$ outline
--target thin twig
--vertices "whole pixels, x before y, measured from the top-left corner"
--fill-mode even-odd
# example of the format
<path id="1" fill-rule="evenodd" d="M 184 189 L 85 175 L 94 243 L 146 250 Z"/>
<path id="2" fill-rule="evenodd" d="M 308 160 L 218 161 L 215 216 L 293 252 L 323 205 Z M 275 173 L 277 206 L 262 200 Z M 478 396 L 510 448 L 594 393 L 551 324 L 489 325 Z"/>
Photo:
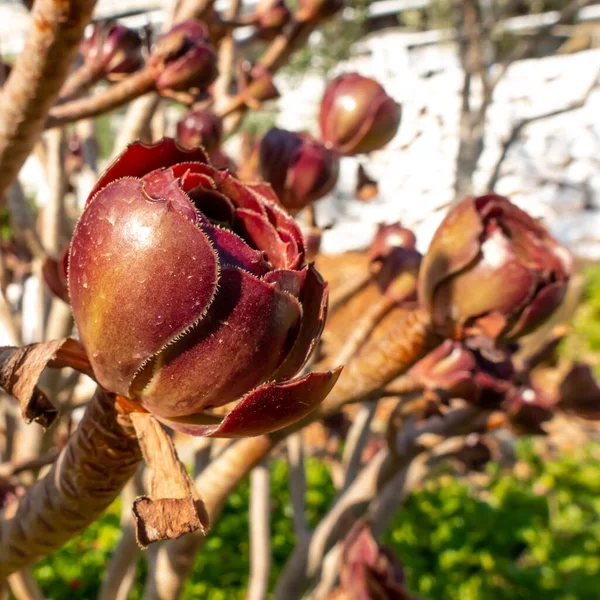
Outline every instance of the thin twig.
<path id="1" fill-rule="evenodd" d="M 582 108 L 586 104 L 594 90 L 598 87 L 598 80 L 600 76 L 600 70 L 593 79 L 591 84 L 581 98 L 562 108 L 556 109 L 527 118 L 521 120 L 513 126 L 509 135 L 503 143 L 501 152 L 495 164 L 487 184 L 486 189 L 491 191 L 494 190 L 500 176 L 501 168 L 511 148 L 519 138 L 525 128 L 532 123 L 550 118 Z"/>
<path id="2" fill-rule="evenodd" d="M 371 424 L 375 415 L 377 408 L 377 403 L 372 402 L 362 404 L 359 411 L 356 416 L 348 433 L 342 459 L 342 466 L 344 470 L 344 480 L 342 488 L 342 494 L 356 478 L 361 465 L 361 460 L 364 448 L 369 436 Z"/>
<path id="3" fill-rule="evenodd" d="M 270 499 L 270 476 L 267 464 L 263 463 L 254 468 L 250 475 L 250 501 L 249 514 L 250 536 L 250 573 L 248 587 L 247 600 L 265 600 L 267 594 L 269 577 L 271 565 Z"/>
<path id="4" fill-rule="evenodd" d="M 306 475 L 305 471 L 302 433 L 298 432 L 289 436 L 287 440 L 288 468 L 288 483 L 293 514 L 292 515 L 295 533 L 298 538 L 305 537 L 309 534 L 309 526 L 306 517 L 306 507 L 305 503 L 306 495 Z"/>

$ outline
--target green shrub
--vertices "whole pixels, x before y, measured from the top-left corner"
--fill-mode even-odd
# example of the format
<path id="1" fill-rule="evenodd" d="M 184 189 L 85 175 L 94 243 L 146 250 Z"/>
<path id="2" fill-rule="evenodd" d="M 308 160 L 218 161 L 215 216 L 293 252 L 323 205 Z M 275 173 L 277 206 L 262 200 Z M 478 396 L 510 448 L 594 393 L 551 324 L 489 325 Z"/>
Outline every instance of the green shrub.
<path id="1" fill-rule="evenodd" d="M 431 600 L 514 600 L 542 598 L 546 600 L 590 600 L 598 598 L 600 586 L 600 466 L 597 461 L 599 448 L 593 445 L 549 462 L 542 461 L 527 443 L 520 443 L 519 454 L 526 466 L 527 476 L 501 471 L 496 464 L 488 468 L 489 482 L 483 490 L 447 474 L 430 481 L 410 495 L 405 506 L 395 518 L 385 538 L 403 560 L 411 590 Z M 193 574 L 185 589 L 184 599 L 231 600 L 244 598 L 249 566 L 247 529 L 248 483 L 244 482 L 230 498 L 219 521 L 196 561 Z M 35 567 L 34 574 L 46 597 L 51 600 L 91 599 L 96 597 L 104 567 L 119 536 L 119 505 L 117 501 L 101 520 L 87 529 L 84 533 Z M 294 543 L 285 462 L 275 460 L 272 464 L 272 528 L 273 562 L 272 583 L 276 580 Z M 316 524 L 335 495 L 327 468 L 316 460 L 309 460 L 307 510 L 311 524 Z M 145 565 L 138 574 L 138 582 L 131 600 L 140 599 L 145 573 Z"/>

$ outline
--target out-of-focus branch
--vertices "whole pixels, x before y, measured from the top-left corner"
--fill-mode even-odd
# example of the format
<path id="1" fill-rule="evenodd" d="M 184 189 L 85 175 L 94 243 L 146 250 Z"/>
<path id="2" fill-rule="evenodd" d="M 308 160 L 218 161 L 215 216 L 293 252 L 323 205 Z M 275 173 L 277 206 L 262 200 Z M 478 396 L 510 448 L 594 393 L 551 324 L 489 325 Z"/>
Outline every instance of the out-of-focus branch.
<path id="1" fill-rule="evenodd" d="M 36 0 L 31 15 L 31 24 L 22 50 L 0 96 L 0 196 L 13 182 L 44 127 L 49 109 L 57 97 L 65 79 L 95 5 L 95 0 Z"/>
<path id="2" fill-rule="evenodd" d="M 65 214 L 64 209 L 64 197 L 66 192 L 67 180 L 64 166 L 66 146 L 65 132 L 62 127 L 47 133 L 47 175 L 50 192 L 47 204 L 43 210 L 43 225 L 41 229 L 42 243 L 49 254 L 54 258 L 58 257 L 63 248 L 63 231 Z"/>
<path id="3" fill-rule="evenodd" d="M 31 209 L 24 194 L 23 189 L 19 181 L 15 181 L 7 191 L 7 205 L 12 224 L 17 233 L 21 238 L 33 256 L 42 260 L 46 258 L 46 252 L 42 245 L 35 228 L 35 220 Z"/>
<path id="4" fill-rule="evenodd" d="M 133 475 L 141 458 L 140 451 L 136 436 L 125 418 L 118 418 L 113 402 L 101 390 L 97 392 L 89 405 L 77 430 L 47 475 L 27 492 L 23 498 L 8 507 L 4 512 L 4 518 L 0 523 L 0 579 L 24 567 L 61 546 L 98 517 L 114 499 L 128 479 Z"/>
<path id="5" fill-rule="evenodd" d="M 122 507 L 120 523 L 122 531 L 122 535 L 109 561 L 105 571 L 101 588 L 97 600 L 126 600 L 129 596 L 134 583 L 140 549 L 136 542 L 135 525 L 133 514 L 131 507 L 136 498 L 144 493 L 142 481 L 143 469 L 140 465 L 136 474 L 126 485 L 122 493 Z"/>
<path id="6" fill-rule="evenodd" d="M 322 519 L 312 537 L 306 554 L 293 553 L 288 561 L 275 590 L 275 600 L 293 600 L 301 597 L 310 581 L 320 572 L 326 554 L 344 532 L 342 527 L 347 516 L 357 517 L 364 513 L 369 504 L 398 473 L 407 467 L 419 454 L 427 449 L 420 439 L 426 435 L 449 436 L 481 426 L 483 413 L 473 406 L 454 410 L 441 417 L 432 417 L 420 428 L 407 428 L 401 433 L 394 447 L 381 450 L 365 467 L 354 481 L 338 499 L 326 516 Z"/>
<path id="7" fill-rule="evenodd" d="M 56 106 L 51 110 L 46 123 L 47 128 L 62 126 L 79 120 L 94 117 L 113 110 L 153 90 L 155 85 L 155 73 L 150 67 L 146 67 L 123 80 L 94 95 L 81 98 Z"/>
<path id="8" fill-rule="evenodd" d="M 181 0 L 180 4 L 176 12 L 175 18 L 176 22 L 181 22 L 191 18 L 202 19 L 210 10 L 213 7 L 215 0 Z"/>
<path id="9" fill-rule="evenodd" d="M 519 138 L 525 128 L 529 125 L 535 122 L 550 118 L 581 108 L 586 104 L 594 90 L 598 87 L 598 80 L 600 76 L 600 71 L 598 71 L 584 94 L 579 100 L 575 101 L 564 107 L 520 120 L 513 126 L 509 135 L 503 143 L 501 152 L 494 166 L 486 187 L 487 190 L 494 190 L 499 178 L 502 166 L 511 148 Z"/>
<path id="10" fill-rule="evenodd" d="M 253 469 L 250 475 L 250 505 L 249 509 L 250 541 L 250 574 L 248 587 L 247 600 L 265 600 L 267 594 L 269 577 L 271 565 L 271 556 L 270 505 L 270 476 L 267 464 L 263 463 Z"/>
<path id="11" fill-rule="evenodd" d="M 288 466 L 288 483 L 293 514 L 293 521 L 295 534 L 299 538 L 305 537 L 309 535 L 309 526 L 307 521 L 305 512 L 306 484 L 306 478 L 303 447 L 302 433 L 298 432 L 289 436 L 287 440 Z"/>
<path id="12" fill-rule="evenodd" d="M 369 435 L 371 425 L 377 409 L 377 403 L 371 402 L 362 405 L 352 424 L 347 436 L 342 459 L 342 466 L 344 470 L 344 480 L 342 488 L 342 492 L 346 490 L 356 477 L 360 468 L 363 451 Z"/>
<path id="13" fill-rule="evenodd" d="M 12 593 L 16 600 L 44 600 L 44 596 L 41 592 L 29 569 L 24 569 L 15 573 L 14 573 L 8 577 L 8 583 Z"/>

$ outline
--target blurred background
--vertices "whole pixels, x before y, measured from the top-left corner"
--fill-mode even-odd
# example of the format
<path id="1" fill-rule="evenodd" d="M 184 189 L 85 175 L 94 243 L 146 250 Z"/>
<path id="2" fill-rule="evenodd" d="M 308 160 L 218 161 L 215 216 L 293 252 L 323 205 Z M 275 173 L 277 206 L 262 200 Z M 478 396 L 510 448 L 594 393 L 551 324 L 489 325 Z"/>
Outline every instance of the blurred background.
<path id="1" fill-rule="evenodd" d="M 386 147 L 369 155 L 344 159 L 337 189 L 314 206 L 319 223 L 324 229 L 321 249 L 328 256 L 367 248 L 379 224 L 399 221 L 416 231 L 419 249 L 423 252 L 453 198 L 494 188 L 546 223 L 553 234 L 573 251 L 580 269 L 563 315 L 569 325 L 555 360 L 584 360 L 600 376 L 600 3 L 563 0 L 479 0 L 474 21 L 467 20 L 461 3 L 447 0 L 351 0 L 338 18 L 312 34 L 308 43 L 275 78 L 281 97 L 250 113 L 223 147 L 236 162 L 250 140 L 274 126 L 316 132 L 319 106 L 327 78 L 352 70 L 378 80 L 403 109 L 400 131 Z M 548 434 L 515 440 L 501 432 L 489 439 L 469 438 L 413 486 L 402 507 L 382 537 L 403 561 L 409 589 L 429 600 L 517 600 L 536 597 L 546 600 L 596 600 L 600 595 L 600 430 L 594 421 L 554 420 Z M 225 600 L 245 597 L 249 559 L 248 526 L 248 483 L 228 499 L 227 508 L 197 560 L 183 597 Z M 121 533 L 121 500 L 98 522 L 32 570 L 47 599 L 96 598 L 107 561 Z M 337 444 L 344 422 L 312 427 L 307 433 L 313 451 L 307 462 L 309 521 L 316 524 L 336 495 L 335 468 L 328 459 L 328 446 Z M 276 580 L 294 544 L 285 460 L 276 456 L 271 462 L 272 583 Z M 171 0 L 99 0 L 97 18 L 115 18 L 143 33 L 163 25 Z M 0 53 L 9 58 L 20 53 L 28 23 L 27 10 L 19 1 L 0 1 Z M 51 194 L 39 158 L 33 153 L 19 176 L 26 196 L 34 210 L 42 212 Z M 101 166 L 109 160 L 126 109 L 96 119 L 96 133 Z M 36 340 L 35 310 L 25 308 L 40 280 L 6 289 L 9 298 L 23 297 L 24 342 Z M 153 131 L 169 134 L 184 113 L 182 106 L 167 102 L 152 122 Z M 240 27 L 234 35 L 248 58 L 257 53 L 250 32 Z M 140 599 L 147 566 L 141 558 L 131 599 Z M 3 208 L 2 237 L 9 241 L 13 234 Z M 193 461 L 195 446 L 182 443 L 184 460 Z M 73 193 L 85 199 L 90 188 L 83 183 Z M 10 344 L 10 333 L 1 327 L 0 344 Z M 252 12 L 255 1 L 246 0 L 241 11 Z M 217 0 L 216 9 L 227 9 L 228 0 Z M 365 173 L 371 188 L 365 193 Z M 383 424 L 386 413 L 374 417 Z"/>

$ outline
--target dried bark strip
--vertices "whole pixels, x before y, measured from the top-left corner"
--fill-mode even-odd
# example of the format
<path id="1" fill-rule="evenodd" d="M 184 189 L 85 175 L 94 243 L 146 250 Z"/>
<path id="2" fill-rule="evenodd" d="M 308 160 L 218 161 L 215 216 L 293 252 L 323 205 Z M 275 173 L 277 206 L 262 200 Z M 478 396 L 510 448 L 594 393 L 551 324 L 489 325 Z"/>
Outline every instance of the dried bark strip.
<path id="1" fill-rule="evenodd" d="M 142 496 L 135 500 L 133 510 L 136 521 L 136 534 L 139 545 L 143 548 L 158 540 L 175 539 L 185 534 L 199 530 L 204 535 L 209 525 L 209 517 L 203 502 L 200 498 L 192 479 L 179 459 L 171 439 L 152 415 L 148 413 L 135 412 L 130 414 L 150 475 L 150 493 L 152 497 Z"/>
<path id="2" fill-rule="evenodd" d="M 117 414 L 112 397 L 98 389 L 91 401 L 77 430 L 47 475 L 28 491 L 24 497 L 7 508 L 0 523 L 0 580 L 57 549 L 98 518 L 119 493 L 124 485 L 134 474 L 141 457 L 138 441 L 128 419 Z"/>
<path id="3" fill-rule="evenodd" d="M 91 368 L 83 350 L 78 342 L 69 338 L 44 343 L 34 344 L 22 347 L 0 347 L 0 387 L 17 398 L 21 406 L 23 418 L 27 423 L 36 422 L 45 428 L 52 424 L 58 414 L 57 410 L 52 403 L 37 386 L 38 381 L 43 370 L 48 366 L 58 368 L 69 366 L 91 374 Z"/>
<path id="4" fill-rule="evenodd" d="M 65 79 L 95 5 L 95 0 L 36 0 L 31 15 L 31 23 L 23 50 L 19 56 L 0 96 L 0 196 L 13 182 L 43 129 L 48 111 L 58 95 Z"/>

